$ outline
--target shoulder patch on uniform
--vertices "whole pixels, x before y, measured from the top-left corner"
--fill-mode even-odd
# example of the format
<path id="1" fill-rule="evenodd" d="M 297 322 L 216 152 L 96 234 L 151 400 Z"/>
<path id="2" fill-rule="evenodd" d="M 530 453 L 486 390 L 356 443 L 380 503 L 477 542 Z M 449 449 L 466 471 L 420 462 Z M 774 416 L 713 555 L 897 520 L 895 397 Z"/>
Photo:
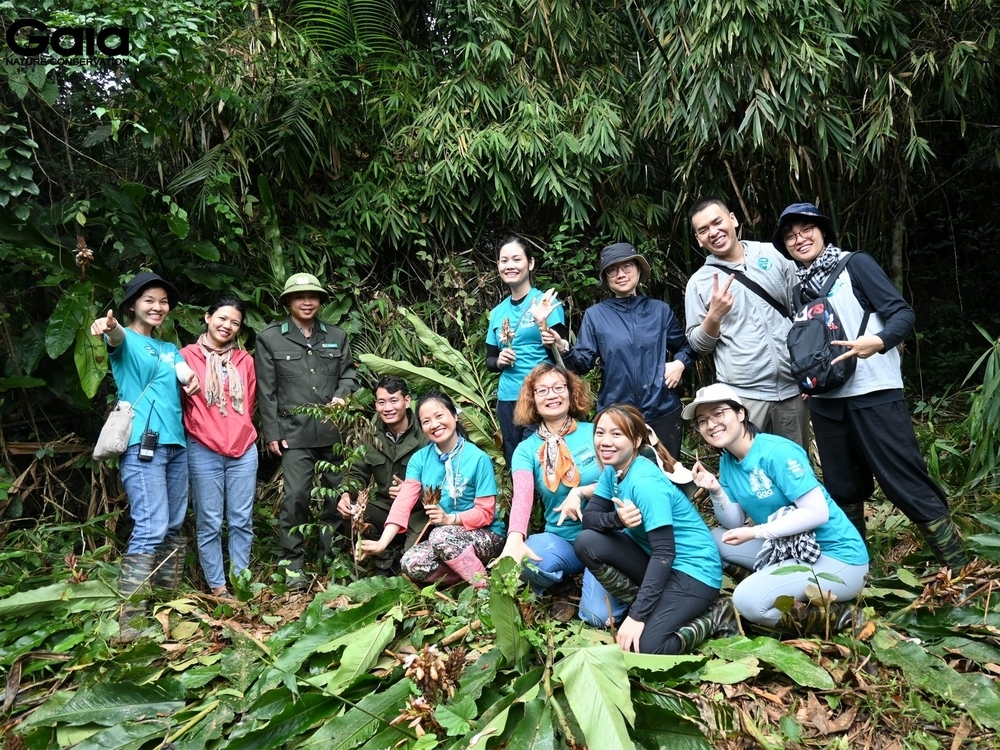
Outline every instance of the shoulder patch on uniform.
<path id="1" fill-rule="evenodd" d="M 319 329 L 325 333 L 327 329 L 325 325 L 322 321 L 318 321 Z"/>

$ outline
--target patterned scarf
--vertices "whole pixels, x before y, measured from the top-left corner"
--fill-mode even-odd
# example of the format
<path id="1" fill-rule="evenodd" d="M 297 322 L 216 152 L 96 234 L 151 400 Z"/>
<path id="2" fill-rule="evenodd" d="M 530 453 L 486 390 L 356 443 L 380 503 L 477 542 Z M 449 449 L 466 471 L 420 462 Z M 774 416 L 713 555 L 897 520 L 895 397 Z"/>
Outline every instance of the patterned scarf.
<path id="1" fill-rule="evenodd" d="M 542 471 L 544 484 L 550 491 L 555 492 L 561 483 L 570 488 L 578 486 L 580 482 L 580 476 L 570 451 L 563 437 L 577 430 L 577 421 L 568 415 L 554 435 L 549 430 L 542 421 L 537 430 L 537 435 L 545 442 L 539 451 L 538 458 Z"/>
<path id="2" fill-rule="evenodd" d="M 809 267 L 798 267 L 795 271 L 800 284 L 804 300 L 809 301 L 818 297 L 820 291 L 840 259 L 843 251 L 832 244 L 828 244 L 824 250 L 820 253 Z"/>
<path id="3" fill-rule="evenodd" d="M 233 408 L 241 415 L 244 411 L 244 385 L 237 369 L 232 362 L 235 341 L 221 348 L 212 347 L 206 334 L 202 334 L 197 342 L 206 356 L 206 376 L 203 385 L 207 406 L 218 405 L 222 416 L 227 416 L 225 392 L 224 386 L 227 380 Z"/>

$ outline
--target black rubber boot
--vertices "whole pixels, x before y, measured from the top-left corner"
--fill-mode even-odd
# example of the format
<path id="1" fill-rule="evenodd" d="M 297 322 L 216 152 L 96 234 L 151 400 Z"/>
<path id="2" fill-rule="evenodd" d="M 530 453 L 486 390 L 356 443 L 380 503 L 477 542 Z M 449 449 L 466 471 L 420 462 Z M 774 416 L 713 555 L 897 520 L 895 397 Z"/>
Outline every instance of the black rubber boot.
<path id="1" fill-rule="evenodd" d="M 142 636 L 142 631 L 134 626 L 136 620 L 144 618 L 148 611 L 148 602 L 145 598 L 151 591 L 150 582 L 155 564 L 155 554 L 127 554 L 122 557 L 118 591 L 126 599 L 123 603 L 119 619 L 120 630 L 119 641 L 131 642 Z"/>
<path id="2" fill-rule="evenodd" d="M 633 604 L 640 588 L 625 573 L 609 565 L 601 565 L 592 570 L 593 575 L 609 594 L 626 604 Z"/>
<path id="3" fill-rule="evenodd" d="M 947 515 L 926 524 L 921 523 L 915 524 L 930 548 L 936 560 L 956 572 L 969 563 L 970 559 L 964 547 L 964 541 L 961 533 L 951 516 Z"/>

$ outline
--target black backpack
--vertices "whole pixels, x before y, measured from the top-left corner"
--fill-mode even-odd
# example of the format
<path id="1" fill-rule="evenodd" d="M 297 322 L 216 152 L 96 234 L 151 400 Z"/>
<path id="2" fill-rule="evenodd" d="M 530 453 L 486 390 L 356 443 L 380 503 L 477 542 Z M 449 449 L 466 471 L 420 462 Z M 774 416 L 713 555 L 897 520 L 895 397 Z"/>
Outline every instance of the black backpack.
<path id="1" fill-rule="evenodd" d="M 840 318 L 828 297 L 830 290 L 854 253 L 847 253 L 837 263 L 816 299 L 808 302 L 802 301 L 801 287 L 796 287 L 794 297 L 799 311 L 794 318 L 786 339 L 791 363 L 791 374 L 802 393 L 812 395 L 825 393 L 841 388 L 853 375 L 857 365 L 857 357 L 852 357 L 832 365 L 835 358 L 847 351 L 846 347 L 831 344 L 837 340 L 851 340 L 850 335 L 844 332 Z M 857 337 L 865 331 L 871 312 L 866 310 Z"/>

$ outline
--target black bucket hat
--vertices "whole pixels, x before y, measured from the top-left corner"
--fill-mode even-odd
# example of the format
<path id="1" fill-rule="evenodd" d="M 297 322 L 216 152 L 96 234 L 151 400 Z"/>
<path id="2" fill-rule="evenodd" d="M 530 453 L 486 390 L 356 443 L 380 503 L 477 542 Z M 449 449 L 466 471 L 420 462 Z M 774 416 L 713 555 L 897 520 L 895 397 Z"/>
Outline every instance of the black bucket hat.
<path id="1" fill-rule="evenodd" d="M 127 310 L 130 302 L 134 301 L 145 289 L 152 287 L 160 287 L 166 291 L 171 309 L 175 308 L 179 302 L 179 294 L 175 286 L 165 280 L 156 273 L 148 272 L 140 272 L 124 286 L 123 294 L 122 309 Z"/>
<path id="2" fill-rule="evenodd" d="M 823 233 L 824 239 L 827 244 L 837 244 L 832 220 L 821 213 L 813 203 L 794 203 L 785 208 L 780 215 L 777 228 L 772 239 L 772 243 L 779 252 L 787 258 L 792 259 L 785 247 L 784 235 L 789 225 L 798 220 L 806 219 L 816 224 Z"/>
<path id="3" fill-rule="evenodd" d="M 650 277 L 650 266 L 646 259 L 631 245 L 627 243 L 617 243 L 605 247 L 601 252 L 599 272 L 600 280 L 600 286 L 605 289 L 609 288 L 607 283 L 606 270 L 611 266 L 625 261 L 632 260 L 638 265 L 640 272 L 639 282 L 642 283 Z"/>

